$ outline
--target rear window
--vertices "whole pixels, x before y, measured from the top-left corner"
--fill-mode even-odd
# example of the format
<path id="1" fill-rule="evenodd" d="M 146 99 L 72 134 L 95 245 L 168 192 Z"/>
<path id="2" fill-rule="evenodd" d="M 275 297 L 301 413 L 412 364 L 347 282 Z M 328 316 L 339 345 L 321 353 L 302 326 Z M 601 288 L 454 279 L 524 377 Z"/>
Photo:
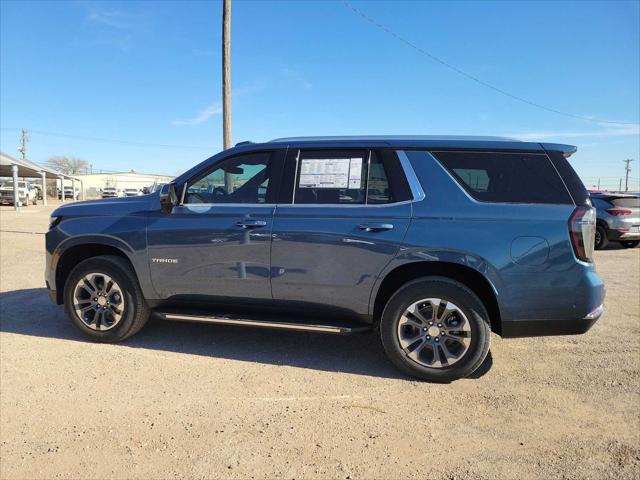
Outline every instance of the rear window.
<path id="1" fill-rule="evenodd" d="M 634 197 L 614 198 L 610 200 L 612 204 L 618 207 L 629 208 L 640 208 L 640 199 L 639 195 Z"/>
<path id="2" fill-rule="evenodd" d="M 486 202 L 563 204 L 573 204 L 572 198 L 553 165 L 547 156 L 543 154 L 517 153 L 456 152 L 432 152 L 439 161 L 475 200 Z"/>

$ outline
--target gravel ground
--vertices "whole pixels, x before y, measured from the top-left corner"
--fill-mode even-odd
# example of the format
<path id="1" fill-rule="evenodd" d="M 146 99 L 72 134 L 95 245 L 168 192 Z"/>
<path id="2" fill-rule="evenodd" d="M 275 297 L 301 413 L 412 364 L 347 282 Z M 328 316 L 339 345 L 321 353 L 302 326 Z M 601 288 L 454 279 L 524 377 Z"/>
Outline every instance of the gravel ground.
<path id="1" fill-rule="evenodd" d="M 51 304 L 43 287 L 44 236 L 51 207 L 27 207 L 18 216 L 7 206 L 0 209 L 0 478 L 401 478 L 550 478 L 637 479 L 640 475 L 640 249 L 626 250 L 615 247 L 596 253 L 596 264 L 608 287 L 607 313 L 583 336 L 506 340 L 493 336 L 491 356 L 474 377 L 444 385 L 417 382 L 400 376 L 385 358 L 375 335 L 344 337 L 154 321 L 134 338 L 116 346 L 84 342 L 59 307 Z"/>

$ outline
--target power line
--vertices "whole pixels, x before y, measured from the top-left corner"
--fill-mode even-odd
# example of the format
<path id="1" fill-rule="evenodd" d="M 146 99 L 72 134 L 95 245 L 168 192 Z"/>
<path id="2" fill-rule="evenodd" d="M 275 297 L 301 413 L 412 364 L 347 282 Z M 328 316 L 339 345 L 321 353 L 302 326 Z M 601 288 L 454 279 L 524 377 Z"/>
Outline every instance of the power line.
<path id="1" fill-rule="evenodd" d="M 101 143 L 118 144 L 139 146 L 184 149 L 192 149 L 211 150 L 216 147 L 210 146 L 191 146 L 168 144 L 159 144 L 140 142 L 125 140 L 86 136 L 75 135 L 37 130 L 29 130 L 29 132 L 42 135 L 81 140 L 92 141 Z M 0 128 L 4 131 L 22 131 L 18 128 Z"/>
<path id="2" fill-rule="evenodd" d="M 461 75 L 485 87 L 493 90 L 512 99 L 546 111 L 560 115 L 585 121 L 594 123 L 624 125 L 639 125 L 638 123 L 613 121 L 583 116 L 563 111 L 537 103 L 506 91 L 487 82 L 473 75 L 466 72 L 418 46 L 367 15 L 363 12 L 354 6 L 347 0 L 343 0 L 344 6 L 348 8 L 354 13 L 378 28 L 411 48 L 428 57 L 432 60 Z"/>

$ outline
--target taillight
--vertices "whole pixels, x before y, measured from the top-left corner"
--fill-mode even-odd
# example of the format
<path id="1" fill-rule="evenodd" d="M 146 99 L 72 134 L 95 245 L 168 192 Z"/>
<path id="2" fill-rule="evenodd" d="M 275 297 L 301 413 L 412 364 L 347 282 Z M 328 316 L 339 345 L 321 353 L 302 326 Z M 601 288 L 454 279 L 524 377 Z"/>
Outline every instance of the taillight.
<path id="1" fill-rule="evenodd" d="M 594 248 L 595 234 L 595 223 L 596 219 L 595 208 L 582 206 L 576 208 L 569 219 L 569 233 L 573 249 L 576 256 L 579 260 L 588 262 L 592 261 L 592 257 Z"/>
<path id="2" fill-rule="evenodd" d="M 633 212 L 631 210 L 623 208 L 612 208 L 605 210 L 610 214 L 616 216 L 631 215 Z"/>

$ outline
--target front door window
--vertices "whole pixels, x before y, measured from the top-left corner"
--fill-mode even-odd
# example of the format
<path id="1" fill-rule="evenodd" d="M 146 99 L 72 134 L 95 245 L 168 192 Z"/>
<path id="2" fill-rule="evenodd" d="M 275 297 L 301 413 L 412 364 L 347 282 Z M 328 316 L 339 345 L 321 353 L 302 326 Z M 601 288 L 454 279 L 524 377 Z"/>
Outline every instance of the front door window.
<path id="1" fill-rule="evenodd" d="M 188 185 L 185 193 L 184 204 L 219 204 L 229 203 L 242 204 L 262 204 L 267 203 L 267 191 L 271 174 L 270 153 L 254 153 L 256 154 L 241 155 L 226 160 L 217 165 L 213 170 Z"/>

